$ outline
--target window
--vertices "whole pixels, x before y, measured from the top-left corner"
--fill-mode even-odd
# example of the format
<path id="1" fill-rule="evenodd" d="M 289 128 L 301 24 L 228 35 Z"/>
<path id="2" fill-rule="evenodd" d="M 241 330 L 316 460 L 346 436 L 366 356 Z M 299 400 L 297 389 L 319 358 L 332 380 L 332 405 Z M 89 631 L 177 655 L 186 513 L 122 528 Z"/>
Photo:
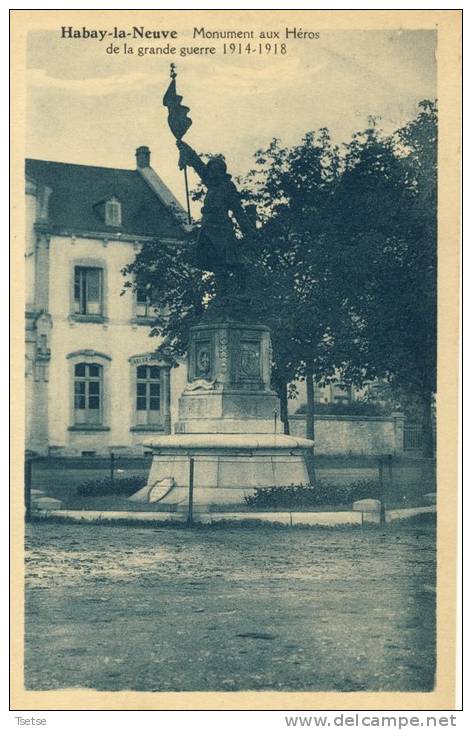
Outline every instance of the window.
<path id="1" fill-rule="evenodd" d="M 90 349 L 82 349 L 68 354 L 66 358 L 71 361 L 70 380 L 71 393 L 70 408 L 70 431 L 101 431 L 110 430 L 108 423 L 110 413 L 109 388 L 107 387 L 111 357 L 107 354 Z"/>
<path id="2" fill-rule="evenodd" d="M 161 414 L 161 369 L 157 366 L 141 365 L 136 368 L 136 411 L 137 425 L 150 425 L 159 423 Z"/>
<path id="3" fill-rule="evenodd" d="M 150 316 L 149 298 L 148 297 L 145 289 L 139 287 L 136 291 L 136 317 L 146 317 Z"/>
<path id="4" fill-rule="evenodd" d="M 155 317 L 156 313 L 156 309 L 150 304 L 150 300 L 148 295 L 146 289 L 138 287 L 135 294 L 136 298 L 135 310 L 137 318 L 151 318 Z"/>
<path id="5" fill-rule="evenodd" d="M 352 402 L 352 390 L 350 386 L 348 386 L 341 382 L 338 382 L 331 385 L 332 402 L 337 403 L 348 404 Z"/>
<path id="6" fill-rule="evenodd" d="M 102 315 L 102 268 L 76 266 L 74 270 L 74 313 L 84 315 Z"/>
<path id="7" fill-rule="evenodd" d="M 114 226 L 117 227 L 121 226 L 122 220 L 121 204 L 119 200 L 115 198 L 111 198 L 110 200 L 106 201 L 105 206 L 105 221 L 106 225 Z"/>
<path id="8" fill-rule="evenodd" d="M 98 425 L 102 424 L 103 384 L 103 369 L 101 365 L 82 362 L 74 365 L 74 419 L 76 425 L 85 424 L 93 424 Z"/>

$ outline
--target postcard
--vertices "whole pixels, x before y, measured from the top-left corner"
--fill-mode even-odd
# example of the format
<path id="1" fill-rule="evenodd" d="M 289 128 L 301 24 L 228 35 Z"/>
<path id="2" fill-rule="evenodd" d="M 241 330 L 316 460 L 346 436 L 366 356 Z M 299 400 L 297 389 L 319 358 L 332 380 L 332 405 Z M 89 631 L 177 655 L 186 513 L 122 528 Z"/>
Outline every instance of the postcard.
<path id="1" fill-rule="evenodd" d="M 13 710 L 150 709 L 451 710 L 455 709 L 457 508 L 461 13 L 453 10 L 108 10 L 15 10 L 11 12 L 12 94 L 12 388 L 13 398 L 11 660 Z"/>

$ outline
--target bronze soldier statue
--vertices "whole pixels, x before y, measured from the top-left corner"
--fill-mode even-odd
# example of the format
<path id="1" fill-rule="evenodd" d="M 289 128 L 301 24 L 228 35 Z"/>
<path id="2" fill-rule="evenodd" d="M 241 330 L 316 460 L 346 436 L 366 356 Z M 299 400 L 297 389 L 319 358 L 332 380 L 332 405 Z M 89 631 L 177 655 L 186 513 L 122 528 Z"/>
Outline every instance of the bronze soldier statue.
<path id="1" fill-rule="evenodd" d="M 182 104 L 182 97 L 176 91 L 176 65 L 172 63 L 170 69 L 171 81 L 162 101 L 168 110 L 168 124 L 177 141 L 177 146 L 180 152 L 179 167 L 184 170 L 187 202 L 188 221 L 191 221 L 186 167 L 190 166 L 194 169 L 207 189 L 202 212 L 201 226 L 198 237 L 196 262 L 199 267 L 206 271 L 214 272 L 219 296 L 240 294 L 246 291 L 246 272 L 243 253 L 244 239 L 255 235 L 256 229 L 243 208 L 238 191 L 227 171 L 226 164 L 220 156 L 212 157 L 207 163 L 203 162 L 199 155 L 187 144 L 181 140 L 193 123 L 188 116 L 190 109 Z M 238 224 L 242 237 L 237 238 L 233 222 L 230 217 L 230 212 Z"/>
<path id="2" fill-rule="evenodd" d="M 202 212 L 201 228 L 197 240 L 197 262 L 199 267 L 207 271 L 215 272 L 225 290 L 245 290 L 245 273 L 243 249 L 243 239 L 238 239 L 235 234 L 234 225 L 228 213 L 232 213 L 244 237 L 254 235 L 256 229 L 243 208 L 238 191 L 229 174 L 224 160 L 217 156 L 210 158 L 207 163 L 203 162 L 199 155 L 187 144 L 181 140 L 176 140 L 180 153 L 179 167 L 182 169 L 187 165 L 192 167 L 198 175 L 207 189 Z"/>

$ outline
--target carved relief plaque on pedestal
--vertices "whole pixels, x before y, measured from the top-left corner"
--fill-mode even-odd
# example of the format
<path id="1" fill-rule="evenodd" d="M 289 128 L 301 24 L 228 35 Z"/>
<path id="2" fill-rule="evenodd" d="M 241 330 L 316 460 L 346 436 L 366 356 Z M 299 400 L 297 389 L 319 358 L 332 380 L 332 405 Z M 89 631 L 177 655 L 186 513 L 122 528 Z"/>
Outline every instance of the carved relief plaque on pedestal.
<path id="1" fill-rule="evenodd" d="M 195 374 L 197 378 L 208 378 L 211 371 L 211 350 L 210 343 L 207 341 L 196 342 L 195 357 Z"/>
<path id="2" fill-rule="evenodd" d="M 260 349 L 260 341 L 241 341 L 240 346 L 239 371 L 240 378 L 255 379 L 259 379 L 261 376 Z"/>

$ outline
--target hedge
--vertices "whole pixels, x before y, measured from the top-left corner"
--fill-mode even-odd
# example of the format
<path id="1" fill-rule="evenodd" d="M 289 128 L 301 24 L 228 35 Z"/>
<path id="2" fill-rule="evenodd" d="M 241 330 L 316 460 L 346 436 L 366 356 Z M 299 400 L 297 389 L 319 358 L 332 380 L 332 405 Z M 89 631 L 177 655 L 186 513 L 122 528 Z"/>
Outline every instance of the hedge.
<path id="1" fill-rule="evenodd" d="M 113 480 L 109 477 L 105 478 L 90 480 L 83 483 L 77 488 L 77 494 L 81 496 L 86 496 L 90 497 L 99 496 L 117 495 L 130 496 L 144 486 L 147 482 L 147 477 L 137 476 L 131 476 L 124 478 L 117 478 Z"/>
<path id="2" fill-rule="evenodd" d="M 335 485 L 325 482 L 319 481 L 313 486 L 295 485 L 287 486 L 256 488 L 254 495 L 246 495 L 245 500 L 250 507 L 276 507 L 285 508 L 348 504 L 359 499 L 370 498 L 380 499 L 380 484 L 375 480 L 366 479 L 350 483 L 346 485 Z"/>

